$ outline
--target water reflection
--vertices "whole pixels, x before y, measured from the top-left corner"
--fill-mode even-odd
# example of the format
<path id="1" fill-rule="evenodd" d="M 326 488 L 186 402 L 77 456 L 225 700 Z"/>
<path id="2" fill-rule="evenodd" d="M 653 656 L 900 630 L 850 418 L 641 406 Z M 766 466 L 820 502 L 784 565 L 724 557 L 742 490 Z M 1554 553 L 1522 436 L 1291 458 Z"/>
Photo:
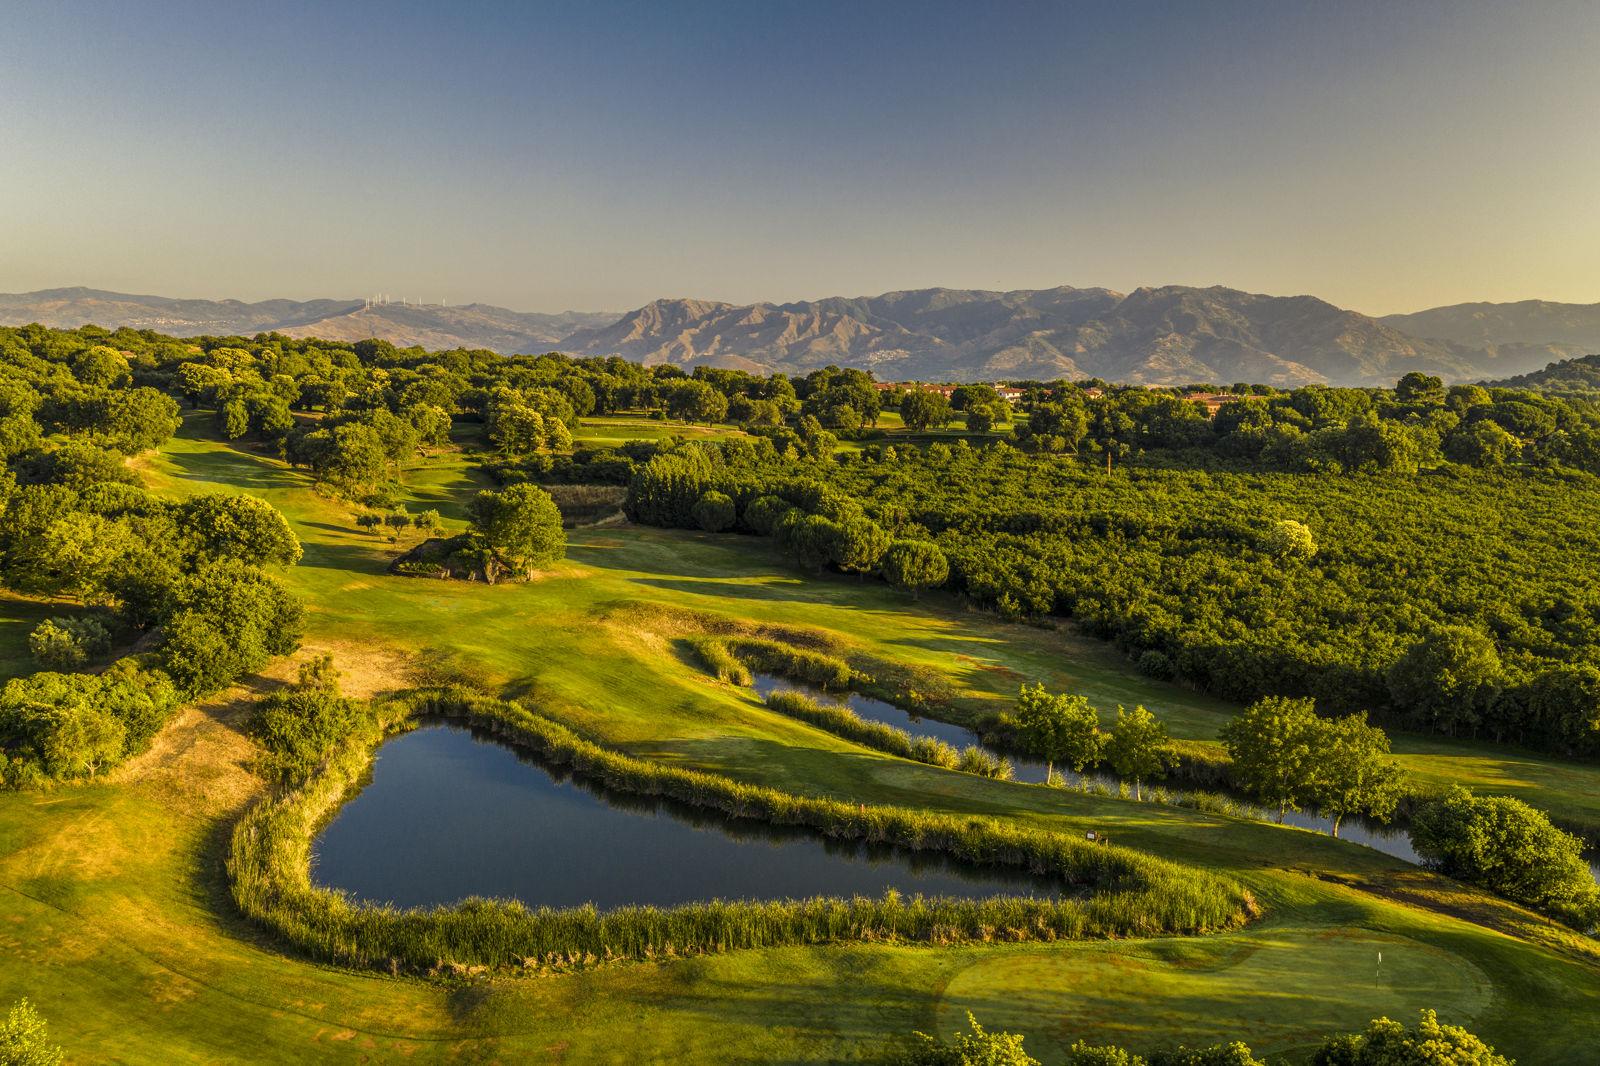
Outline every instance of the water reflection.
<path id="1" fill-rule="evenodd" d="M 908 894 L 980 897 L 999 895 L 1060 896 L 1060 883 L 1015 870 L 961 865 L 934 853 L 830 840 L 810 831 L 730 818 L 702 808 L 605 789 L 588 780 L 542 766 L 537 760 L 460 728 L 435 724 L 387 741 L 380 750 L 369 782 L 319 835 L 313 849 L 313 880 L 365 900 L 408 906 L 447 904 L 471 895 L 517 898 L 530 905 L 560 907 L 592 902 L 603 908 L 629 904 L 673 905 L 697 900 L 879 895 L 891 887 Z"/>

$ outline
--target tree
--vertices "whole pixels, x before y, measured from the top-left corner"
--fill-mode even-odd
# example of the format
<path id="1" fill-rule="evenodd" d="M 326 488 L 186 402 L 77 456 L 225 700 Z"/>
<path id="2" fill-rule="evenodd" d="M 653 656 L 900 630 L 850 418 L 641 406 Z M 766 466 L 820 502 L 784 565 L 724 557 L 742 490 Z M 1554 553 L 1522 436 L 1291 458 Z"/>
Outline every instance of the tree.
<path id="1" fill-rule="evenodd" d="M 1365 712 L 1331 720 L 1318 720 L 1315 732 L 1314 768 L 1309 796 L 1322 814 L 1332 818 L 1331 835 L 1337 838 L 1341 820 L 1350 815 L 1359 815 L 1386 822 L 1395 808 L 1401 792 L 1402 774 L 1398 766 L 1386 758 L 1390 749 L 1388 737 L 1381 729 L 1367 725 Z"/>
<path id="2" fill-rule="evenodd" d="M 46 1023 L 27 999 L 23 998 L 12 1007 L 4 1022 L 0 1024 L 0 1066 L 57 1066 L 64 1060 L 63 1050 L 49 1042 Z"/>
<path id="3" fill-rule="evenodd" d="M 1133 779 L 1136 799 L 1142 799 L 1142 780 L 1161 777 L 1175 759 L 1165 725 L 1141 704 L 1130 711 L 1119 706 L 1105 745 L 1106 760 L 1118 776 Z"/>
<path id="4" fill-rule="evenodd" d="M 799 520 L 788 525 L 779 539 L 796 557 L 801 564 L 820 572 L 831 562 L 836 561 L 840 529 L 839 525 L 823 515 L 807 514 Z"/>
<path id="5" fill-rule="evenodd" d="M 1502 796 L 1479 797 L 1459 785 L 1422 803 L 1412 817 L 1411 836 L 1414 847 L 1429 863 L 1450 876 L 1481 885 L 1508 898 L 1530 906 L 1574 917 L 1587 924 L 1594 920 L 1596 885 L 1582 854 L 1582 840 L 1551 825 L 1546 814 L 1519 800 Z"/>
<path id="6" fill-rule="evenodd" d="M 242 437 L 249 431 L 249 413 L 242 399 L 230 398 L 221 404 L 217 412 L 217 428 L 224 438 L 232 440 Z"/>
<path id="7" fill-rule="evenodd" d="M 193 498 L 181 505 L 181 524 L 199 544 L 202 555 L 212 558 L 232 558 L 256 565 L 271 563 L 288 566 L 297 562 L 304 555 L 300 542 L 284 517 L 270 504 L 258 497 L 237 493 L 207 493 Z"/>
<path id="8" fill-rule="evenodd" d="M 777 522 L 793 505 L 781 497 L 769 495 L 756 498 L 746 506 L 743 518 L 745 525 L 754 533 L 771 536 Z"/>
<path id="9" fill-rule="evenodd" d="M 896 540 L 891 543 L 881 560 L 884 577 L 894 586 L 911 592 L 915 598 L 920 595 L 921 590 L 942 585 L 949 576 L 949 565 L 942 551 L 933 543 L 915 540 Z"/>
<path id="10" fill-rule="evenodd" d="M 1312 1059 L 1313 1066 L 1513 1066 L 1513 1062 L 1463 1028 L 1440 1024 L 1435 1011 L 1424 1009 L 1416 1030 L 1409 1030 L 1401 1024 L 1384 1017 L 1372 1021 L 1364 1032 L 1328 1038 Z"/>
<path id="11" fill-rule="evenodd" d="M 303 608 L 297 599 L 276 579 L 254 567 L 230 558 L 207 564 L 182 583 L 176 612 L 164 623 L 159 651 L 163 668 L 188 696 L 195 697 L 219 690 L 242 675 L 258 669 L 276 655 L 286 654 L 296 648 L 303 625 Z"/>
<path id="12" fill-rule="evenodd" d="M 538 487 L 524 483 L 499 491 L 480 491 L 469 504 L 468 512 L 474 528 L 497 559 L 510 569 L 531 575 L 537 568 L 551 564 L 564 556 L 566 542 L 560 512 L 550 495 Z"/>
<path id="13" fill-rule="evenodd" d="M 1315 768 L 1318 723 L 1312 700 L 1267 696 L 1248 707 L 1225 726 L 1220 736 L 1232 761 L 1231 776 L 1236 785 L 1256 798 L 1277 808 L 1280 824 L 1287 810 L 1299 810 L 1309 799 Z"/>
<path id="14" fill-rule="evenodd" d="M 696 522 L 703 531 L 715 533 L 724 531 L 732 527 L 736 519 L 736 508 L 732 499 L 725 494 L 714 490 L 703 493 L 694 506 L 692 513 Z"/>
<path id="15" fill-rule="evenodd" d="M 1404 403 L 1421 404 L 1441 404 L 1445 401 L 1446 391 L 1442 378 L 1413 371 L 1406 374 L 1397 382 L 1395 391 L 1397 399 Z"/>
<path id="16" fill-rule="evenodd" d="M 108 388 L 128 380 L 130 369 L 129 362 L 122 353 L 108 346 L 97 345 L 75 354 L 70 361 L 70 368 L 74 376 L 83 384 L 91 387 Z"/>
<path id="17" fill-rule="evenodd" d="M 669 416 L 683 421 L 713 423 L 726 417 L 728 410 L 728 398 L 705 381 L 686 379 L 675 383 L 666 395 L 666 408 Z"/>
<path id="18" fill-rule="evenodd" d="M 1498 424 L 1487 419 L 1457 427 L 1446 436 L 1443 443 L 1443 455 L 1454 462 L 1482 468 L 1498 467 L 1515 460 L 1521 451 L 1522 443 Z"/>
<path id="19" fill-rule="evenodd" d="M 1274 522 L 1263 536 L 1263 549 L 1278 559 L 1308 559 L 1315 554 L 1317 547 L 1311 529 L 1297 520 L 1286 519 Z"/>
<path id="20" fill-rule="evenodd" d="M 486 434 L 504 455 L 528 455 L 544 446 L 546 438 L 545 418 L 540 412 L 524 404 L 515 402 L 503 402 L 492 405 L 486 423 Z"/>
<path id="21" fill-rule="evenodd" d="M 1053 776 L 1053 762 L 1062 761 L 1079 771 L 1100 761 L 1105 739 L 1099 728 L 1098 715 L 1085 697 L 1075 694 L 1051 694 L 1040 684 L 1020 687 L 1014 715 L 1019 739 L 1026 749 L 1047 762 L 1047 779 Z"/>
<path id="22" fill-rule="evenodd" d="M 1460 626 L 1440 626 L 1432 630 L 1410 647 L 1387 672 L 1388 687 L 1397 704 L 1450 736 L 1463 728 L 1475 731 L 1503 684 L 1503 671 L 1495 643 L 1479 630 Z"/>
<path id="23" fill-rule="evenodd" d="M 950 402 L 940 393 L 919 389 L 913 389 L 902 397 L 899 406 L 900 417 L 907 428 L 917 433 L 947 425 L 953 414 Z"/>
<path id="24" fill-rule="evenodd" d="M 835 562 L 844 570 L 864 575 L 876 567 L 890 546 L 890 535 L 875 523 L 863 517 L 849 517 L 840 522 L 835 544 Z"/>

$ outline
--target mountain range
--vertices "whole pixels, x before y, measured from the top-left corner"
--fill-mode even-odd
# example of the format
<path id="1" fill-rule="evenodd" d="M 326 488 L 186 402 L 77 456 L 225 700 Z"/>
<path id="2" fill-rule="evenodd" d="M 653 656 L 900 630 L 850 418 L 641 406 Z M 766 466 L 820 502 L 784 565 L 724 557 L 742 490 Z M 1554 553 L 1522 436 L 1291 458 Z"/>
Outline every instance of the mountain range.
<path id="1" fill-rule="evenodd" d="M 661 299 L 624 314 L 599 312 L 527 313 L 481 304 L 446 306 L 335 300 L 241 302 L 173 299 L 73 288 L 0 296 L 0 324 L 131 326 L 181 336 L 251 334 L 270 331 L 348 342 L 376 336 L 402 346 L 487 348 L 506 353 L 559 350 L 578 355 L 618 355 L 652 364 L 711 365 L 765 372 L 803 373 L 830 363 L 873 370 L 880 380 L 976 380 L 1086 378 L 1149 384 L 1248 381 L 1290 386 L 1312 383 L 1380 385 L 1415 369 L 1458 381 L 1517 374 L 1587 351 L 1600 350 L 1600 306 L 1547 303 L 1468 304 L 1375 319 L 1310 296 L 1268 296 L 1222 287 L 1161 286 L 1121 293 L 1099 287 L 1007 291 L 922 289 L 868 297 L 741 305 L 694 299 Z"/>

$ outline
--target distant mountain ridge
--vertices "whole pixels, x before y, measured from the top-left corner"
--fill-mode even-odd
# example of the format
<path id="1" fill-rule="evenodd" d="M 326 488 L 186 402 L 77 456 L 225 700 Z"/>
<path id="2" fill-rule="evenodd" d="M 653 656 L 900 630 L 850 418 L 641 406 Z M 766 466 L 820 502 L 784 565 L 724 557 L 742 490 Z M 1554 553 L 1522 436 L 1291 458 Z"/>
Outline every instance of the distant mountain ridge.
<path id="1" fill-rule="evenodd" d="M 781 304 L 736 305 L 698 300 L 657 300 L 603 327 L 576 331 L 561 342 L 560 349 L 576 354 L 617 354 L 647 363 L 704 364 L 799 374 L 830 363 L 863 367 L 887 379 L 976 380 L 1095 377 L 1142 384 L 1261 382 L 1289 386 L 1317 383 L 1385 385 L 1414 369 L 1461 381 L 1491 373 L 1516 373 L 1570 353 L 1557 346 L 1494 346 L 1479 348 L 1415 337 L 1371 318 L 1309 296 L 1275 297 L 1221 287 L 1163 286 L 1124 294 L 1098 287 L 1008 291 L 925 289 L 864 298 L 836 298 Z"/>
<path id="2" fill-rule="evenodd" d="M 1559 303 L 1540 300 L 1528 300 L 1510 303 L 1468 303 L 1439 307 L 1412 313 L 1383 316 L 1379 321 L 1414 335 L 1440 339 L 1475 347 L 1512 344 L 1555 344 L 1591 352 L 1600 351 L 1600 304 Z"/>
<path id="3" fill-rule="evenodd" d="M 614 321 L 616 312 L 567 312 L 552 314 L 513 311 L 484 304 L 449 306 L 386 303 L 367 306 L 366 300 L 269 300 L 250 304 L 235 300 L 195 300 L 119 293 L 79 287 L 0 296 L 0 325 L 35 324 L 71 329 L 85 324 L 153 330 L 177 336 L 242 335 L 271 332 L 349 342 L 377 337 L 405 347 L 417 344 L 432 348 L 475 347 L 510 353 L 549 350 L 573 330 Z"/>
<path id="4" fill-rule="evenodd" d="M 1517 374 L 1578 353 L 1570 338 L 1588 336 L 1578 314 L 1559 337 L 1514 336 L 1520 324 L 1538 325 L 1541 315 L 1506 312 L 1493 328 L 1446 330 L 1459 308 L 1444 308 L 1378 320 L 1310 296 L 1269 296 L 1223 287 L 1160 286 L 1120 293 L 1109 289 L 1061 287 L 1035 290 L 993 291 L 936 288 L 885 293 L 880 296 L 741 305 L 685 298 L 656 300 L 628 313 L 523 313 L 487 305 L 368 305 L 364 300 L 262 301 L 181 300 L 77 288 L 0 296 L 0 324 L 133 326 L 181 336 L 277 332 L 347 342 L 376 337 L 404 346 L 487 348 L 509 354 L 557 349 L 577 355 L 617 355 L 651 364 L 707 365 L 802 374 L 830 363 L 871 369 L 882 379 L 961 380 L 1085 378 L 1147 384 L 1259 382 L 1287 386 L 1308 384 L 1387 385 L 1413 369 L 1460 381 Z M 1437 338 L 1418 334 L 1439 327 Z"/>

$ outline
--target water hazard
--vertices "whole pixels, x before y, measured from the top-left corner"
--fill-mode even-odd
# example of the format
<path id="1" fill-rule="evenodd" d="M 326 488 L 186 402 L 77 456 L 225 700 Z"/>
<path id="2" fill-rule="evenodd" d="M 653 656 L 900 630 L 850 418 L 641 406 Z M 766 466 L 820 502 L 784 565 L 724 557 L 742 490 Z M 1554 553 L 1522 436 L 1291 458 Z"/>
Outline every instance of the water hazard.
<path id="1" fill-rule="evenodd" d="M 779 828 L 665 801 L 646 800 L 548 769 L 502 745 L 459 728 L 435 724 L 385 742 L 378 754 L 370 782 L 341 811 L 315 841 L 311 873 L 316 884 L 348 891 L 359 899 L 408 907 L 453 903 L 470 895 L 518 899 L 531 906 L 565 907 L 591 902 L 602 908 L 633 904 L 671 905 L 710 899 L 764 899 L 881 894 L 890 887 L 908 895 L 984 897 L 1000 895 L 1060 896 L 1060 883 L 1009 869 L 965 866 L 935 854 L 830 841 L 804 830 Z"/>
<path id="2" fill-rule="evenodd" d="M 843 696 L 836 696 L 768 674 L 755 674 L 753 681 L 756 691 L 763 696 L 777 689 L 796 690 L 824 702 L 843 703 L 865 719 L 897 727 L 915 736 L 930 736 L 960 748 L 970 745 L 985 747 L 975 732 L 965 727 L 915 715 L 881 700 L 853 693 Z M 1340 825 L 1340 837 L 1412 863 L 1421 861 L 1404 829 L 1377 825 L 1356 819 L 1347 819 Z M 1038 783 L 1046 780 L 1046 766 L 1044 762 L 1010 754 L 1004 754 L 1013 767 L 1015 780 Z M 1331 819 L 1312 812 L 1288 812 L 1284 820 L 1289 824 L 1326 833 L 1331 829 Z M 1115 776 L 1090 772 L 1080 774 L 1059 770 L 1067 780 L 1103 785 L 1115 792 L 1121 783 Z"/>

